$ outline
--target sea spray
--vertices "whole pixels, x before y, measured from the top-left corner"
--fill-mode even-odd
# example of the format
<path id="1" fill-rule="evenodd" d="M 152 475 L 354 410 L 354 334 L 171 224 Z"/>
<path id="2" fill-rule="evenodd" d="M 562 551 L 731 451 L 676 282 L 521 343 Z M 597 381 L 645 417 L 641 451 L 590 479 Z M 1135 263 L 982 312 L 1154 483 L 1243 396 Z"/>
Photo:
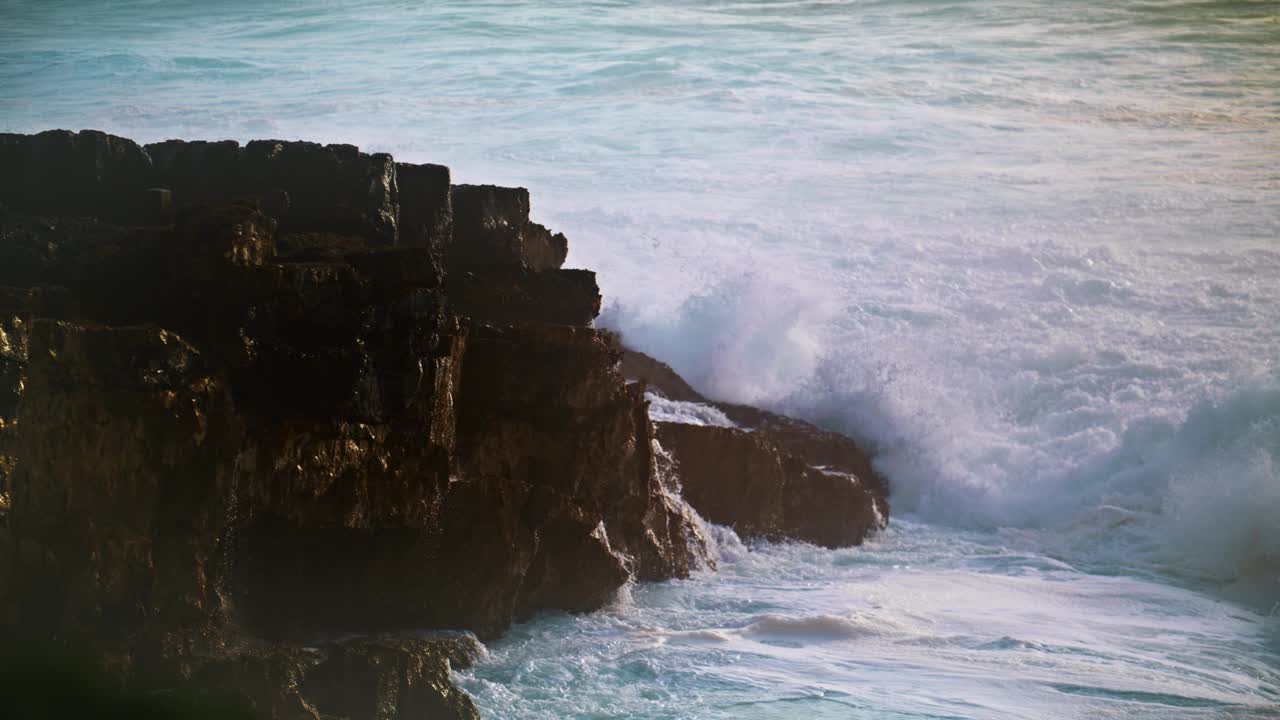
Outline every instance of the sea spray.
<path id="1" fill-rule="evenodd" d="M 679 309 L 659 319 L 617 304 L 603 319 L 639 348 L 668 358 L 701 389 L 725 400 L 753 400 L 846 433 L 876 449 L 876 467 L 890 479 L 896 509 L 922 519 L 962 527 L 1043 530 L 1042 536 L 1022 535 L 1045 551 L 1087 562 L 1151 564 L 1212 581 L 1280 578 L 1279 463 L 1280 380 L 1264 376 L 1233 382 L 1237 389 L 1198 388 L 1203 398 L 1185 410 L 1155 402 L 1137 388 L 1187 374 L 1186 368 L 1162 367 L 1128 357 L 1128 350 L 1022 349 L 1009 376 L 1000 378 L 993 358 L 972 357 L 970 368 L 957 368 L 955 357 L 899 354 L 894 345 L 836 343 L 839 330 L 811 315 L 757 311 L 764 292 L 744 279 L 687 300 Z M 704 409 L 659 399 L 659 418 L 718 425 Z M 1134 526 L 1116 532 L 1115 523 L 1084 522 L 1109 508 Z M 764 337 L 779 338 L 765 353 L 757 351 Z M 725 336 L 748 338 L 733 342 L 717 340 L 720 326 Z"/>

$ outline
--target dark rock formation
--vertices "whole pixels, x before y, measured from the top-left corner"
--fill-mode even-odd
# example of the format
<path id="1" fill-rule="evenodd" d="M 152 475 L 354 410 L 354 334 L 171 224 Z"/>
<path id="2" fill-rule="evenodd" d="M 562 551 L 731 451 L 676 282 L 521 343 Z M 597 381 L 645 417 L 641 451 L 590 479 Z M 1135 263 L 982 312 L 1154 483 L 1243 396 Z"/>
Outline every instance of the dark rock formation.
<path id="1" fill-rule="evenodd" d="M 53 130 L 30 136 L 0 133 L 0 196 L 4 203 L 36 213 L 64 216 L 91 216 L 111 221 L 132 219 L 142 209 L 140 191 L 149 185 L 152 178 L 152 165 L 145 151 L 132 141 L 95 131 L 76 133 L 60 130 Z"/>
<path id="2" fill-rule="evenodd" d="M 869 533 L 884 527 L 886 517 L 883 497 L 859 477 L 849 473 L 811 466 L 805 456 L 792 454 L 775 443 L 770 433 L 726 428 L 660 422 L 658 434 L 661 443 L 676 459 L 683 497 L 708 521 L 734 528 L 742 537 L 775 540 L 793 539 L 833 548 L 860 544 Z"/>
<path id="3" fill-rule="evenodd" d="M 461 657 L 434 641 L 412 641 L 405 629 L 456 628 L 492 638 L 518 618 L 543 609 L 588 610 L 599 607 L 627 580 L 685 576 L 705 555 L 694 524 L 658 475 L 644 396 L 618 373 L 619 349 L 611 335 L 589 328 L 601 301 L 591 272 L 559 270 L 567 245 L 530 219 L 524 190 L 451 188 L 444 167 L 405 165 L 349 147 L 277 142 L 136 144 L 100 133 L 0 136 L 0 618 L 38 638 L 92 651 L 114 676 L 141 689 L 191 688 L 236 693 L 265 717 L 474 717 L 470 703 L 447 684 Z"/>
<path id="4" fill-rule="evenodd" d="M 652 428 L 640 387 L 626 385 L 616 368 L 620 352 L 611 334 L 592 329 L 550 325 L 508 326 L 479 326 L 470 338 L 461 391 L 467 401 L 459 410 L 459 456 L 467 475 L 482 478 L 509 474 L 530 479 L 528 506 L 544 514 L 558 509 L 585 528 L 581 542 L 594 546 L 599 524 L 603 523 L 612 547 L 626 554 L 641 580 L 685 575 L 699 560 L 700 550 L 688 519 L 659 481 L 652 446 Z M 573 497 L 573 507 L 562 504 Z"/>
<path id="5" fill-rule="evenodd" d="M 221 202 L 240 197 L 254 197 L 280 222 L 283 232 L 316 231 L 367 236 L 371 241 L 393 245 L 398 238 L 399 196 L 396 165 L 388 154 L 363 154 L 354 146 L 268 140 L 250 142 L 242 148 L 235 142 L 188 142 L 173 140 L 146 146 L 145 151 L 154 163 L 151 184 L 171 189 L 177 203 Z"/>
<path id="6" fill-rule="evenodd" d="M 384 245 L 396 244 L 400 214 L 397 168 L 388 154 L 363 154 L 353 146 L 267 140 L 249 143 L 168 141 L 141 147 L 131 141 L 91 130 L 75 133 L 58 130 L 31 136 L 0 134 L 0 195 L 9 207 L 38 215 L 62 218 L 84 216 L 114 223 L 162 222 L 171 211 L 195 203 L 221 202 L 252 196 L 281 223 L 283 231 L 315 230 L 362 235 Z M 422 243 L 434 238 L 423 232 L 444 233 L 446 221 L 435 208 L 443 194 L 438 183 L 412 167 L 408 173 L 412 192 L 409 217 L 414 223 L 413 239 Z M 168 190 L 169 194 L 156 193 L 157 188 Z"/>
<path id="7" fill-rule="evenodd" d="M 348 146 L 284 142 L 165 142 L 144 147 L 103 133 L 55 131 L 34 136 L 0 135 L 0 633 L 87 652 L 122 689 L 224 695 L 253 714 L 275 718 L 475 718 L 470 701 L 449 684 L 449 670 L 472 662 L 477 642 L 538 611 L 599 609 L 624 582 L 680 577 L 710 562 L 695 520 L 667 483 L 657 439 L 674 451 L 687 494 L 708 517 L 755 536 L 848 545 L 883 523 L 883 488 L 853 442 L 798 421 L 740 406 L 719 405 L 743 430 L 667 425 L 656 435 L 641 384 L 627 384 L 619 365 L 676 399 L 705 400 L 661 363 L 622 351 L 612 334 L 592 328 L 601 300 L 593 272 L 562 269 L 568 241 L 530 220 L 527 190 L 451 184 L 447 167 L 404 164 Z M 430 628 L 471 632 L 461 637 L 421 637 Z"/>
<path id="8" fill-rule="evenodd" d="M 643 381 L 650 390 L 674 400 L 706 404 L 720 409 L 738 428 L 723 428 L 659 422 L 657 434 L 663 447 L 675 457 L 685 500 L 709 521 L 734 527 L 743 536 L 770 539 L 796 539 L 830 547 L 860 544 L 868 534 L 885 526 L 889 511 L 886 485 L 872 466 L 868 455 L 851 439 L 803 421 L 747 406 L 711 401 L 698 393 L 668 365 L 630 348 L 624 352 L 621 368 L 628 378 Z"/>
<path id="9" fill-rule="evenodd" d="M 449 683 L 450 669 L 468 667 L 482 650 L 474 639 L 463 636 L 351 639 L 309 646 L 251 643 L 206 657 L 171 662 L 155 669 L 148 685 L 181 688 L 157 693 L 138 683 L 121 683 L 117 675 L 104 671 L 95 657 L 7 637 L 0 651 L 0 697 L 4 698 L 6 716 L 28 720 L 72 718 L 137 718 L 157 720 L 222 720 L 347 718 L 351 720 L 479 720 L 472 702 Z"/>
<path id="10" fill-rule="evenodd" d="M 324 717 L 378 720 L 419 720 L 425 718 L 478 718 L 471 700 L 449 682 L 450 668 L 466 668 L 476 659 L 480 646 L 472 639 L 463 637 L 450 639 L 379 639 L 342 642 L 325 649 L 323 660 L 309 667 L 299 680 L 300 695 Z"/>
<path id="11" fill-rule="evenodd" d="M 453 188 L 454 235 L 447 254 L 448 264 L 458 267 L 481 267 L 495 265 L 514 265 L 536 270 L 549 270 L 561 267 L 567 255 L 567 241 L 562 234 L 553 234 L 544 227 L 529 220 L 530 207 L 528 190 L 521 188 L 504 188 L 488 185 L 458 185 Z"/>
<path id="12" fill-rule="evenodd" d="M 539 272 L 516 266 L 499 266 L 478 270 L 451 272 L 446 281 L 446 292 L 452 306 L 458 313 L 475 319 L 498 323 L 533 322 L 582 326 L 589 326 L 599 312 L 601 299 L 594 273 L 587 270 L 548 270 Z"/>
<path id="13" fill-rule="evenodd" d="M 648 389 L 672 400 L 712 404 L 709 400 L 696 391 L 668 365 L 643 353 L 627 348 L 623 353 L 620 368 L 626 378 L 633 380 L 639 380 L 645 382 Z"/>
<path id="14" fill-rule="evenodd" d="M 453 242 L 453 214 L 451 185 L 449 168 L 440 165 L 397 163 L 396 168 L 400 199 L 400 242 L 405 245 L 430 247 L 441 253 Z"/>

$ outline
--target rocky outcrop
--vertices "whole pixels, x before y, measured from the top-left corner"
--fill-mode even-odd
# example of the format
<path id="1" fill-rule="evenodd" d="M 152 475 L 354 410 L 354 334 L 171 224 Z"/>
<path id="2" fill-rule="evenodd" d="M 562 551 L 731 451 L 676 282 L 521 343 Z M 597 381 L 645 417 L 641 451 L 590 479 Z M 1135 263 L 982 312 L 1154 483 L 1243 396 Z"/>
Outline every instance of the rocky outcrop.
<path id="1" fill-rule="evenodd" d="M 676 401 L 706 404 L 721 411 L 736 428 L 666 422 L 658 423 L 658 439 L 676 460 L 684 499 L 708 521 L 732 527 L 743 536 L 774 540 L 795 539 L 829 547 L 858 545 L 871 533 L 886 526 L 889 511 L 886 484 L 871 465 L 870 458 L 852 439 L 799 420 L 748 406 L 711 401 L 698 393 L 669 366 L 635 350 L 625 350 L 620 368 L 629 378 L 643 382 L 648 389 Z"/>
<path id="2" fill-rule="evenodd" d="M 624 384 L 616 368 L 620 351 L 612 335 L 598 330 L 553 325 L 503 326 L 483 325 L 473 331 L 463 374 L 463 395 L 468 400 L 459 412 L 459 457 L 469 476 L 494 478 L 507 474 L 533 478 L 526 503 L 542 512 L 569 518 L 580 528 L 580 541 L 589 546 L 599 545 L 601 523 L 613 552 L 620 552 L 640 580 L 682 576 L 703 559 L 694 525 L 661 484 L 652 447 L 652 428 L 640 388 Z"/>
<path id="3" fill-rule="evenodd" d="M 253 197 L 280 222 L 282 232 L 320 231 L 364 236 L 385 246 L 397 243 L 400 211 L 397 167 L 389 154 L 362 154 L 355 146 L 269 140 L 253 141 L 242 147 L 233 142 L 187 142 L 174 140 L 148 145 L 144 150 L 153 162 L 151 184 L 171 190 L 176 202 L 221 202 L 242 197 Z M 426 199 L 420 191 L 415 193 L 414 200 Z"/>
<path id="4" fill-rule="evenodd" d="M 624 371 L 677 400 L 707 402 L 666 366 L 621 348 L 612 334 L 591 327 L 601 300 L 593 272 L 562 269 L 568 241 L 530 220 L 527 190 L 451 184 L 447 167 L 401 163 L 348 146 L 285 142 L 165 142 L 144 147 L 103 133 L 53 131 L 33 136 L 0 135 L 0 631 L 31 642 L 80 649 L 125 690 L 226 697 L 249 713 L 271 718 L 475 718 L 470 701 L 449 684 L 450 671 L 473 661 L 482 640 L 539 611 L 599 609 L 627 581 L 677 578 L 712 564 L 692 513 L 676 493 L 663 445 L 674 454 L 686 495 L 706 517 L 753 536 L 847 546 L 884 523 L 884 488 L 858 447 L 842 436 L 754 408 L 715 404 L 739 429 L 651 423 L 643 384 L 627 383 Z"/>
<path id="5" fill-rule="evenodd" d="M 149 186 L 152 178 L 152 165 L 145 151 L 132 141 L 95 131 L 72 132 L 55 130 L 31 136 L 0 133 L 0 202 L 38 214 L 62 216 L 90 216 L 109 221 L 130 220 L 143 212 L 141 190 Z"/>
<path id="6" fill-rule="evenodd" d="M 567 256 L 568 242 L 562 234 L 555 234 L 529 219 L 530 207 L 528 190 L 521 188 L 504 188 L 488 185 L 456 185 L 453 189 L 454 237 L 446 256 L 450 265 L 457 267 L 520 266 L 535 270 L 549 270 L 561 267 Z"/>
<path id="7" fill-rule="evenodd" d="M 58 130 L 31 135 L 0 134 L 0 196 L 5 204 L 32 214 L 55 217 L 91 217 L 110 223 L 130 224 L 163 222 L 180 206 L 253 197 L 279 222 L 284 232 L 313 230 L 360 235 L 384 245 L 396 244 L 401 213 L 397 167 L 388 154 L 363 154 L 353 146 L 267 140 L 248 143 L 167 141 L 142 147 L 129 140 L 94 131 L 72 132 Z M 411 239 L 424 244 L 447 230 L 437 206 L 445 193 L 430 172 L 403 167 L 411 189 L 406 216 L 412 223 Z"/>
<path id="8" fill-rule="evenodd" d="M 405 245 L 429 247 L 438 252 L 442 252 L 452 244 L 454 223 L 452 205 L 451 176 L 449 168 L 440 165 L 396 163 L 396 172 L 400 201 L 400 242 Z"/>
<path id="9" fill-rule="evenodd" d="M 585 269 L 533 271 L 519 266 L 501 266 L 480 270 L 468 270 L 449 273 L 446 282 L 446 293 L 453 308 L 464 316 L 496 323 L 531 322 L 581 326 L 590 325 L 599 312 L 601 299 L 594 273 Z"/>
<path id="10" fill-rule="evenodd" d="M 527 191 L 450 186 L 446 168 L 406 165 L 350 147 L 281 142 L 136 144 L 97 132 L 0 136 L 0 373 L 0 609 L 6 622 L 46 640 L 92 651 L 115 676 L 142 689 L 192 688 L 236 694 L 266 717 L 474 717 L 474 709 L 447 681 L 460 656 L 406 632 L 445 627 L 493 638 L 515 620 L 543 609 L 591 610 L 628 580 L 680 577 L 706 559 L 695 524 L 659 476 L 643 393 L 623 380 L 615 338 L 590 326 L 601 302 L 592 273 L 560 269 L 567 243 L 529 220 Z"/>
<path id="11" fill-rule="evenodd" d="M 621 371 L 628 379 L 643 381 L 649 389 L 663 396 L 676 401 L 710 404 L 709 400 L 695 390 L 677 373 L 669 365 L 638 351 L 628 348 L 623 353 L 620 366 Z"/>
<path id="12" fill-rule="evenodd" d="M 206 657 L 170 662 L 152 669 L 149 685 L 180 689 L 156 692 L 138 684 L 120 683 L 117 675 L 104 672 L 94 657 L 54 651 L 45 646 L 8 641 L 0 651 L 0 690 L 9 716 L 23 718 L 47 717 L 202 718 L 221 720 L 346 718 L 352 720 L 479 720 L 472 701 L 450 684 L 450 671 L 470 665 L 483 650 L 472 637 L 425 637 L 349 639 L 307 646 L 272 643 L 249 643 Z"/>
<path id="13" fill-rule="evenodd" d="M 732 527 L 741 537 L 774 540 L 798 540 L 832 548 L 859 544 L 872 532 L 883 528 L 887 517 L 883 497 L 863 479 L 848 472 L 812 466 L 806 456 L 793 454 L 779 446 L 768 432 L 675 423 L 659 423 L 658 439 L 676 460 L 684 499 L 708 521 Z"/>

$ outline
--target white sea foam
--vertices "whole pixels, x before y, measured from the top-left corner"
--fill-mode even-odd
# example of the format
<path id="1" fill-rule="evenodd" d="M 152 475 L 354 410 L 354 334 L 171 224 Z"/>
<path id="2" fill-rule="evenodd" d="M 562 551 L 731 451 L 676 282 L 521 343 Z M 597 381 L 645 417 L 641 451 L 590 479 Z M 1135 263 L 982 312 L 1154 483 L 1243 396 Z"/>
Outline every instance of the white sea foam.
<path id="1" fill-rule="evenodd" d="M 1127 327 L 1134 317 L 1130 299 L 1113 298 L 1102 328 L 1073 321 L 1050 331 L 1065 339 L 1041 350 L 1010 330 L 1029 324 L 1026 316 L 1009 316 L 999 328 L 973 327 L 974 319 L 957 315 L 946 328 L 912 316 L 905 323 L 924 325 L 919 336 L 862 340 L 874 318 L 855 318 L 851 328 L 804 313 L 760 312 L 760 303 L 776 308 L 779 291 L 747 288 L 742 279 L 695 298 L 659 319 L 615 309 L 605 320 L 643 349 L 668 359 L 702 389 L 727 399 L 760 402 L 851 432 L 879 449 L 878 464 L 894 485 L 894 508 L 936 521 L 978 527 L 1054 528 L 1047 536 L 1062 551 L 1086 545 L 1084 537 L 1061 541 L 1061 531 L 1098 506 L 1114 506 L 1136 525 L 1140 547 L 1126 543 L 1126 535 L 1088 534 L 1087 543 L 1108 546 L 1102 557 L 1157 563 L 1210 578 L 1231 579 L 1253 576 L 1280 578 L 1277 467 L 1280 380 L 1268 378 L 1273 337 L 1257 337 L 1251 325 L 1214 329 L 1253 350 L 1240 357 L 1232 346 L 1184 339 L 1199 333 L 1203 316 L 1191 318 L 1181 330 L 1168 328 L 1178 313 L 1176 292 L 1149 286 L 1146 294 L 1167 294 L 1171 303 L 1157 337 L 1133 340 Z M 1277 306 L 1252 306 L 1249 312 L 1280 324 Z"/>
<path id="2" fill-rule="evenodd" d="M 646 398 L 649 402 L 649 417 L 656 422 L 667 422 L 705 426 L 728 427 L 737 427 L 722 411 L 713 406 L 701 403 L 673 400 L 651 392 L 646 394 Z"/>
<path id="3" fill-rule="evenodd" d="M 752 619 L 751 623 L 738 632 L 748 638 L 770 640 L 797 640 L 815 642 L 831 640 L 845 640 L 865 636 L 879 634 L 884 629 L 873 623 L 836 615 L 792 616 L 773 614 L 766 614 Z"/>

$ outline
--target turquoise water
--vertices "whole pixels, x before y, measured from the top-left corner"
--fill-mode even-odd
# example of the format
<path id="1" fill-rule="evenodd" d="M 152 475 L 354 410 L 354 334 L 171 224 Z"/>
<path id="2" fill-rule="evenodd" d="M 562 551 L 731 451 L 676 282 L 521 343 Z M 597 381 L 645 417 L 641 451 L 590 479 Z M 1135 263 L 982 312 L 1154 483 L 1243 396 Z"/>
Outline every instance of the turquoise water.
<path id="1" fill-rule="evenodd" d="M 1181 718 L 1270 717 L 1276 711 L 1278 675 L 1257 614 L 1210 597 L 1143 578 L 1088 571 L 995 541 L 988 535 L 944 530 L 899 520 L 873 547 L 833 552 L 805 546 L 768 546 L 749 551 L 721 532 L 721 567 L 717 575 L 634 588 L 610 609 L 580 619 L 563 614 L 521 626 L 492 648 L 487 663 L 465 674 L 464 686 L 496 717 L 547 718 Z"/>
<path id="2" fill-rule="evenodd" d="M 1074 1 L 404 2 L 0 2 L 0 131 L 94 127 L 140 139 L 292 137 L 350 143 L 453 166 L 457 180 L 529 186 L 536 217 L 571 237 L 570 265 L 598 269 L 607 307 L 600 322 L 674 365 L 705 393 L 798 413 L 867 440 L 894 487 L 892 529 L 867 547 L 837 552 L 785 545 L 747 549 L 719 531 L 720 571 L 681 582 L 635 587 L 601 614 L 537 618 L 491 646 L 489 660 L 459 676 L 490 718 L 824 718 L 1265 717 L 1280 714 L 1280 156 L 1280 7 L 1274 2 Z"/>

